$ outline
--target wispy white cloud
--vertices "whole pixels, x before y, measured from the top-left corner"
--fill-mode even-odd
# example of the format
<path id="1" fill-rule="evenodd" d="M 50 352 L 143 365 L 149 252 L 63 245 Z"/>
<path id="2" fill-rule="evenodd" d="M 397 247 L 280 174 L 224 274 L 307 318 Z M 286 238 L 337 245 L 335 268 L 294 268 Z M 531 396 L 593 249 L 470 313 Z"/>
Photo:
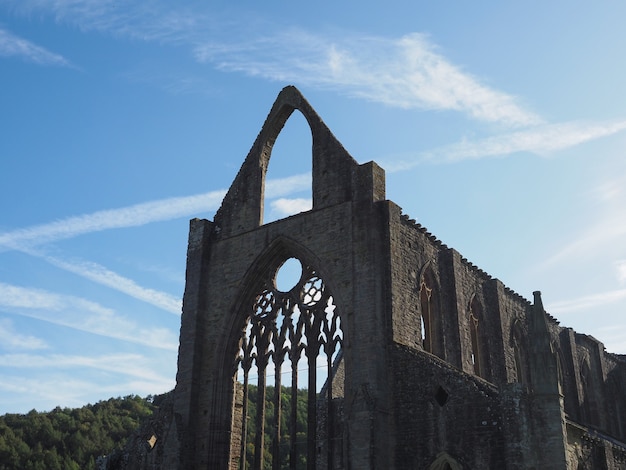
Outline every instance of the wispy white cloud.
<path id="1" fill-rule="evenodd" d="M 167 383 L 172 385 L 172 379 L 164 377 L 155 370 L 155 364 L 146 357 L 138 354 L 121 353 L 97 356 L 89 356 L 54 354 L 47 355 L 33 354 L 10 354 L 0 355 L 0 367 L 26 369 L 33 369 L 37 368 L 50 370 L 57 369 L 88 368 L 132 377 L 138 380 L 149 381 L 153 383 Z"/>
<path id="2" fill-rule="evenodd" d="M 75 216 L 49 223 L 16 230 L 0 234 L 0 247 L 7 249 L 23 250 L 29 247 L 64 239 L 72 238 L 79 235 L 111 229 L 139 226 L 154 222 L 168 220 L 195 215 L 217 209 L 226 191 L 220 190 L 192 196 L 171 198 L 148 202 L 117 209 L 104 210 L 78 216 Z"/>
<path id="3" fill-rule="evenodd" d="M 574 299 L 548 303 L 545 309 L 552 314 L 561 315 L 583 310 L 587 310 L 592 311 L 602 306 L 622 301 L 626 298 L 626 289 L 619 289 L 590 295 Z"/>
<path id="4" fill-rule="evenodd" d="M 464 160 L 476 160 L 486 158 L 503 157 L 522 152 L 526 152 L 541 156 L 548 156 L 557 152 L 598 139 L 616 134 L 626 129 L 626 120 L 602 122 L 591 122 L 577 121 L 553 124 L 548 124 L 510 133 L 506 133 L 483 139 L 473 140 L 468 139 L 460 142 L 413 155 L 400 157 L 388 157 L 385 166 L 390 171 L 400 171 L 412 168 L 423 163 L 453 163 Z"/>
<path id="5" fill-rule="evenodd" d="M 132 321 L 121 316 L 111 309 L 89 300 L 74 296 L 57 294 L 40 289 L 27 288 L 8 284 L 0 282 L 0 310 L 33 318 L 78 330 L 110 338 L 144 345 L 151 347 L 176 351 L 178 344 L 177 336 L 169 329 L 161 327 L 143 327 Z"/>
<path id="6" fill-rule="evenodd" d="M 293 29 L 287 32 L 235 44 L 220 44 L 213 41 L 195 48 L 196 58 L 201 62 L 208 62 L 223 70 L 239 72 L 281 82 L 291 82 L 340 91 L 358 97 L 396 107 L 459 111 L 479 120 L 514 126 L 526 126 L 540 123 L 541 119 L 535 114 L 524 109 L 514 97 L 481 84 L 477 79 L 451 63 L 439 53 L 425 35 L 414 33 L 398 38 L 391 38 L 351 35 L 344 32 L 341 38 L 334 39 L 324 35 Z"/>
<path id="7" fill-rule="evenodd" d="M 48 255 L 33 247 L 55 241 L 102 230 L 138 226 L 153 222 L 194 215 L 202 212 L 216 210 L 226 191 L 219 190 L 192 196 L 166 199 L 139 204 L 123 208 L 100 211 L 27 228 L 20 229 L 0 234 L 0 250 L 13 249 L 41 258 L 59 268 L 119 291 L 174 314 L 181 314 L 181 300 L 161 291 L 140 286 L 133 280 L 116 273 L 97 263 L 86 261 L 71 261 Z M 266 181 L 266 195 L 268 199 L 290 194 L 310 187 L 311 182 L 310 175 L 302 174 Z M 43 308 L 58 309 L 61 297 L 50 294 L 33 291 L 30 297 L 23 296 L 22 302 L 31 302 L 35 308 Z M 18 305 L 28 309 L 30 305 Z"/>
<path id="8" fill-rule="evenodd" d="M 95 30 L 121 36 L 191 48 L 198 62 L 208 63 L 221 70 L 242 73 L 274 81 L 289 82 L 337 91 L 394 107 L 459 111 L 478 120 L 514 126 L 525 126 L 539 123 L 541 119 L 534 113 L 525 109 L 514 96 L 489 87 L 445 58 L 425 34 L 414 33 L 395 38 L 359 35 L 345 31 L 335 34 L 331 32 L 315 33 L 301 29 L 263 26 L 256 28 L 249 22 L 232 23 L 229 18 L 215 9 L 196 7 L 192 10 L 180 6 L 174 7 L 164 2 L 127 2 L 121 7 L 115 2 L 107 0 L 55 1 L 23 0 L 15 10 L 48 14 L 60 21 L 76 24 L 84 30 Z M 267 35 L 271 29 L 281 32 Z"/>
<path id="9" fill-rule="evenodd" d="M 618 133 L 626 129 L 626 120 L 598 123 L 590 122 L 570 122 L 545 125 L 518 132 L 491 137 L 477 142 L 464 142 L 447 147 L 427 157 L 436 160 L 441 157 L 446 161 L 454 161 L 504 155 L 520 152 L 529 152 L 540 155 L 546 155 L 590 141 Z"/>
<path id="10" fill-rule="evenodd" d="M 53 66 L 61 66 L 68 67 L 72 64 L 61 55 L 52 52 L 25 39 L 19 37 L 4 29 L 0 28 L 0 57 L 14 57 L 22 59 L 26 61 L 40 65 Z"/>
<path id="11" fill-rule="evenodd" d="M 196 195 L 170 198 L 141 203 L 121 208 L 104 210 L 77 216 L 73 216 L 49 223 L 18 229 L 0 234 L 0 252 L 8 249 L 28 252 L 33 247 L 90 233 L 113 229 L 141 226 L 150 223 L 204 214 L 214 211 L 218 208 L 227 190 L 222 189 Z M 266 198 L 274 198 L 290 194 L 310 187 L 311 183 L 310 175 L 302 174 L 279 179 L 270 180 L 266 181 Z"/>
<path id="12" fill-rule="evenodd" d="M 11 4 L 13 11 L 29 16 L 35 14 L 48 16 L 60 23 L 66 23 L 77 27 L 84 31 L 96 31 L 122 37 L 165 43 L 189 43 L 199 34 L 207 34 L 222 23 L 228 23 L 227 19 L 217 18 L 207 9 L 203 11 L 201 5 L 194 8 L 189 8 L 179 4 L 174 8 L 167 2 L 162 1 L 114 0 L 3 0 L 7 4 Z"/>
<path id="13" fill-rule="evenodd" d="M 118 274 L 97 263 L 85 261 L 69 261 L 47 255 L 41 255 L 42 258 L 51 264 L 59 268 L 73 273 L 100 284 L 124 293 L 134 298 L 150 304 L 170 313 L 178 315 L 181 313 L 182 304 L 181 300 L 166 293 L 152 289 L 143 287 L 139 285 L 134 281 Z"/>
<path id="14" fill-rule="evenodd" d="M 267 180 L 265 187 L 265 197 L 271 199 L 288 195 L 303 191 L 310 191 L 312 182 L 311 179 L 311 174 L 299 174 L 288 177 Z"/>
<path id="15" fill-rule="evenodd" d="M 18 350 L 29 350 L 46 349 L 48 346 L 46 342 L 42 339 L 31 335 L 24 335 L 15 330 L 12 322 L 6 318 L 2 318 L 0 321 L 0 348 L 11 351 Z"/>
<path id="16" fill-rule="evenodd" d="M 311 199 L 305 198 L 295 198 L 291 199 L 283 198 L 279 198 L 279 199 L 272 201 L 270 205 L 273 214 L 280 217 L 284 217 L 306 211 L 310 210 L 312 206 L 312 202 Z"/>

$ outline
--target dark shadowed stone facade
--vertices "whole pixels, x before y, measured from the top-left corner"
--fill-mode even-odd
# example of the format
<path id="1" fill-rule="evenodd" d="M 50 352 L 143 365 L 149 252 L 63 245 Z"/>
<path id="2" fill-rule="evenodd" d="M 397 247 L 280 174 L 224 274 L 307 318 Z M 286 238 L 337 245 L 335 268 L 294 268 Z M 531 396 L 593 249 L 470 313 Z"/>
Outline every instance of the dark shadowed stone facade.
<path id="1" fill-rule="evenodd" d="M 346 152 L 297 89 L 288 86 L 281 92 L 213 221 L 191 220 L 176 388 L 168 420 L 150 450 L 159 458 L 143 458 L 144 468 L 175 469 L 311 468 L 324 469 L 626 469 L 626 362 L 624 356 L 607 353 L 598 340 L 562 327 L 544 310 L 539 291 L 530 303 L 475 266 L 402 213 L 401 208 L 385 198 L 385 172 L 373 162 L 360 165 Z M 289 116 L 297 110 L 306 118 L 312 134 L 312 210 L 263 225 L 265 177 L 273 144 Z M 287 403 L 297 403 L 292 386 L 308 390 L 306 442 L 298 444 Z M 289 292 L 278 291 L 274 281 L 277 272 L 290 257 L 301 261 L 302 275 Z M 254 369 L 258 402 L 253 417 L 246 390 Z M 275 382 L 282 369 L 291 371 L 291 382 Z M 326 370 L 322 387 L 315 390 L 316 370 Z M 306 467 L 298 466 L 294 451 L 304 456 Z M 299 359 L 309 366 L 299 377 Z"/>

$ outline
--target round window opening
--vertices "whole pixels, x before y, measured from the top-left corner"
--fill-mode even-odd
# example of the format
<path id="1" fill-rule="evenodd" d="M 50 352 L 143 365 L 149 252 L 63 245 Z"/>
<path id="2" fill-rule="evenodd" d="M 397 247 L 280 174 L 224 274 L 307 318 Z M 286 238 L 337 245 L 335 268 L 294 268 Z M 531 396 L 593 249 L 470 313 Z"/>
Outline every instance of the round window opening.
<path id="1" fill-rule="evenodd" d="M 288 292 L 298 284 L 302 275 L 302 267 L 301 262 L 296 258 L 293 257 L 289 258 L 279 267 L 275 276 L 275 285 L 276 289 L 282 292 Z"/>

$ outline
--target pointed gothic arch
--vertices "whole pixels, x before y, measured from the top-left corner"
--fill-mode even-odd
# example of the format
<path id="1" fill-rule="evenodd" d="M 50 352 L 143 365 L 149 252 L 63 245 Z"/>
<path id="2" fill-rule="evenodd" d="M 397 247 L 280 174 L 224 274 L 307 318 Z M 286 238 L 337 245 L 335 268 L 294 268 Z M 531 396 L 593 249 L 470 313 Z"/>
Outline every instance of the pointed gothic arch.
<path id="1" fill-rule="evenodd" d="M 443 337 L 443 319 L 441 309 L 441 302 L 440 298 L 441 294 L 440 285 L 432 265 L 432 261 L 428 261 L 421 270 L 418 287 L 420 319 L 421 343 L 424 350 L 445 360 L 445 353 Z"/>
<path id="2" fill-rule="evenodd" d="M 431 464 L 428 468 L 428 470 L 463 470 L 462 465 L 457 462 L 454 458 L 444 451 L 444 452 L 439 453 L 435 460 Z"/>
<path id="3" fill-rule="evenodd" d="M 513 351 L 514 371 L 514 381 L 522 384 L 527 383 L 527 379 L 526 374 L 527 374 L 526 361 L 524 353 L 525 349 L 523 340 L 524 336 L 522 325 L 519 319 L 515 319 L 511 327 L 510 340 L 510 345 Z"/>
<path id="4" fill-rule="evenodd" d="M 296 109 L 302 114 L 310 127 L 312 139 L 312 209 L 319 209 L 350 200 L 352 194 L 350 186 L 345 184 L 345 180 L 350 178 L 357 163 L 337 140 L 310 105 L 295 87 L 288 86 L 281 91 L 250 151 L 215 216 L 214 220 L 222 234 L 227 236 L 255 229 L 263 224 L 263 206 L 265 190 L 265 179 L 273 146 L 286 122 Z M 376 197 L 385 196 L 378 193 Z"/>
<path id="5" fill-rule="evenodd" d="M 309 211 L 312 207 L 312 135 L 309 123 L 301 112 L 296 111 L 291 114 L 272 145 L 271 154 L 264 176 L 263 201 L 261 201 L 261 215 L 263 225 L 302 212 Z M 292 188 L 287 195 L 281 193 L 285 186 Z"/>
<path id="6" fill-rule="evenodd" d="M 467 319 L 469 327 L 470 337 L 470 358 L 472 365 L 474 374 L 478 376 L 485 377 L 485 371 L 486 367 L 485 360 L 485 354 L 484 347 L 481 336 L 481 324 L 483 317 L 483 309 L 476 295 L 473 294 L 469 303 L 468 308 Z"/>
<path id="7" fill-rule="evenodd" d="M 285 468 L 296 469 L 305 461 L 308 468 L 315 468 L 318 461 L 325 460 L 329 468 L 336 451 L 334 443 L 342 438 L 336 435 L 340 425 L 335 401 L 343 396 L 343 375 L 335 372 L 343 364 L 341 352 L 343 333 L 340 315 L 333 298 L 330 285 L 308 260 L 313 258 L 304 249 L 288 239 L 279 238 L 259 258 L 246 275 L 241 300 L 236 307 L 236 314 L 229 343 L 237 348 L 225 357 L 225 366 L 234 371 L 232 392 L 235 405 L 231 435 L 231 468 L 241 470 L 270 468 L 274 470 Z M 284 263 L 291 258 L 301 262 L 302 271 L 298 278 L 292 278 L 293 286 L 284 292 L 279 289 L 275 280 Z M 300 428 L 296 417 L 306 409 L 306 429 Z M 325 455 L 318 451 L 323 448 Z"/>
<path id="8" fill-rule="evenodd" d="M 557 373 L 558 385 L 560 393 L 563 393 L 563 390 L 565 390 L 565 382 L 566 378 L 563 363 L 564 365 L 563 354 L 558 341 L 552 341 L 551 348 L 555 357 L 556 367 Z"/>

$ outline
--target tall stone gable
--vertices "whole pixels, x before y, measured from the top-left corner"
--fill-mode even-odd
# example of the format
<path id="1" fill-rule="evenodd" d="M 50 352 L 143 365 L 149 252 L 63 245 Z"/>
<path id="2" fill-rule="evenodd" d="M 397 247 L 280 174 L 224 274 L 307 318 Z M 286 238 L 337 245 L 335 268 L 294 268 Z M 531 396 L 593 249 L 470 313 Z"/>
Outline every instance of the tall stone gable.
<path id="1" fill-rule="evenodd" d="M 326 416 L 336 415 L 332 431 L 338 443 L 327 460 L 308 457 L 307 468 L 370 469 L 507 469 L 626 468 L 624 389 L 626 382 L 624 357 L 606 353 L 597 340 L 562 327 L 544 311 L 538 291 L 531 303 L 476 267 L 403 214 L 399 207 L 385 198 L 385 172 L 375 163 L 358 164 L 346 151 L 295 87 L 283 88 L 213 221 L 193 219 L 190 228 L 177 377 L 169 428 L 157 439 L 158 458 L 148 458 L 153 469 L 241 469 L 242 390 L 236 379 L 236 359 L 254 300 L 286 259 L 296 258 L 328 288 L 342 328 L 341 351 L 331 366 L 342 378 L 341 390 L 331 392 Z M 303 114 L 312 133 L 312 210 L 263 225 L 265 179 L 273 145 L 284 124 L 295 110 Z M 280 463 L 256 462 L 255 468 L 282 468 Z M 319 422 L 308 431 L 324 435 Z M 337 399 L 341 410 L 329 411 Z"/>

